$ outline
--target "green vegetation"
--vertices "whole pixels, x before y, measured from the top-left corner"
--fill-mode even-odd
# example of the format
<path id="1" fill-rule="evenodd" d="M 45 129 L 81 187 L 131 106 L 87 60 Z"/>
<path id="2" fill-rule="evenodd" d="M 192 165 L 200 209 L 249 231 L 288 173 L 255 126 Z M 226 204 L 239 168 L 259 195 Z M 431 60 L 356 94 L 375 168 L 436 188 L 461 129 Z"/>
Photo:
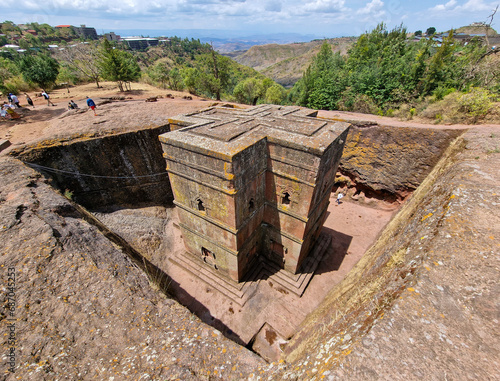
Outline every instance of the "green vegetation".
<path id="1" fill-rule="evenodd" d="M 178 91 L 186 90 L 191 93 L 216 99 L 225 99 L 248 104 L 265 103 L 269 102 L 278 103 L 285 98 L 285 90 L 273 81 L 254 70 L 215 52 L 209 44 L 203 44 L 198 40 L 181 39 L 173 36 L 168 44 L 149 49 L 145 52 L 137 53 L 137 57 L 146 68 L 143 74 L 143 80 L 153 85 Z M 273 88 L 267 93 L 272 86 Z"/>
<path id="2" fill-rule="evenodd" d="M 252 105 L 261 103 L 296 104 L 316 109 L 335 109 L 368 113 L 410 119 L 417 117 L 429 118 L 438 123 L 476 123 L 482 120 L 498 120 L 500 116 L 500 60 L 494 50 L 488 49 L 483 39 L 473 38 L 465 43 L 455 39 L 453 30 L 443 39 L 432 26 L 424 33 L 420 30 L 414 33 L 422 38 L 412 39 L 403 26 L 388 31 L 384 23 L 357 38 L 345 38 L 297 44 L 254 47 L 235 59 L 258 68 L 282 83 L 295 84 L 289 91 L 254 69 L 238 63 L 214 51 L 211 46 L 194 39 L 171 37 L 168 41 L 141 51 L 132 51 L 125 43 L 111 44 L 107 40 L 82 42 L 71 28 L 54 28 L 47 24 L 30 23 L 20 28 L 8 20 L 1 25 L 2 42 L 17 42 L 26 51 L 19 54 L 15 49 L 3 50 L 0 56 L 0 91 L 17 93 L 38 87 L 49 88 L 55 85 L 94 82 L 98 88 L 101 80 L 115 81 L 121 91 L 126 91 L 130 82 L 140 80 L 161 88 L 182 91 L 218 100 L 222 99 Z M 63 46 L 57 50 L 47 48 L 48 41 L 58 41 Z M 301 70 L 304 74 L 296 81 Z M 497 34 L 490 28 L 490 35 Z"/>
<path id="3" fill-rule="evenodd" d="M 117 82 L 120 91 L 125 91 L 129 83 L 141 79 L 149 84 L 178 91 L 187 90 L 191 93 L 216 99 L 236 100 L 251 104 L 258 102 L 281 102 L 285 97 L 285 90 L 254 70 L 239 64 L 215 52 L 210 45 L 202 43 L 198 40 L 172 37 L 169 42 L 141 51 L 131 51 L 126 44 L 117 43 L 113 45 L 106 40 L 82 42 L 76 39 L 71 41 L 73 28 L 53 28 L 46 24 L 39 25 L 35 23 L 25 25 L 38 33 L 39 38 L 22 31 L 11 22 L 2 24 L 2 31 L 10 32 L 9 38 L 23 33 L 22 41 L 27 51 L 19 54 L 14 48 L 3 52 L 0 62 L 0 70 L 1 74 L 0 91 L 17 93 L 38 87 L 51 87 L 58 84 L 77 84 L 92 81 L 99 87 L 99 80 L 109 80 Z M 67 39 L 72 44 L 66 44 L 60 49 L 47 49 L 40 40 L 41 36 Z M 260 91 L 256 94 L 242 94 L 250 88 L 239 83 L 250 80 L 258 84 Z M 233 93 L 238 84 L 237 98 Z"/>
<path id="4" fill-rule="evenodd" d="M 131 53 L 118 49 L 111 45 L 105 38 L 100 46 L 100 55 L 97 64 L 100 69 L 100 73 L 103 79 L 117 82 L 120 91 L 124 91 L 124 85 L 126 89 L 128 83 L 139 79 L 141 70 L 139 66 Z"/>
<path id="5" fill-rule="evenodd" d="M 238 83 L 234 89 L 233 94 L 234 97 L 237 102 L 252 105 L 256 105 L 259 100 L 264 100 L 268 103 L 275 103 L 280 104 L 283 99 L 283 92 L 281 86 L 275 84 L 272 80 L 267 78 L 261 79 L 255 77 L 251 77 Z"/>
<path id="6" fill-rule="evenodd" d="M 453 37 L 453 31 L 439 43 L 433 38 L 410 41 L 407 36 L 407 30 L 401 26 L 388 32 L 384 24 L 379 24 L 374 30 L 359 37 L 346 56 L 333 53 L 330 45 L 325 42 L 311 64 L 289 94 L 290 101 L 307 107 L 325 109 L 337 109 L 385 115 L 398 115 L 405 114 L 409 119 L 431 104 L 450 98 L 455 93 L 457 111 L 465 115 L 473 124 L 492 111 L 500 91 L 500 66 L 488 53 L 487 48 L 481 40 L 474 39 L 466 44 L 458 43 Z M 435 113 L 435 118 L 443 120 L 448 112 L 441 110 Z M 429 28 L 426 34 L 434 34 L 435 30 Z"/>
<path id="7" fill-rule="evenodd" d="M 53 58 L 45 54 L 27 54 L 20 57 L 17 62 L 20 71 L 26 82 L 36 84 L 42 88 L 50 87 L 54 84 L 59 72 L 59 63 Z"/>

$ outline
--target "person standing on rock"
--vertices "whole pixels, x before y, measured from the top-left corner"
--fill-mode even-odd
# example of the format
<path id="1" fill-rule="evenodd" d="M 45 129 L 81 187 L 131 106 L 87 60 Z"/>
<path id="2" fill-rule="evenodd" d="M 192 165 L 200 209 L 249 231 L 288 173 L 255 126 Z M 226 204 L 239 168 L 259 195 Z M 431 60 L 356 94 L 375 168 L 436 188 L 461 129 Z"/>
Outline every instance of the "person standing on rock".
<path id="1" fill-rule="evenodd" d="M 337 205 L 340 205 L 341 201 L 341 199 L 345 196 L 341 193 L 340 192 L 337 196 L 336 203 L 337 201 Z"/>
<path id="2" fill-rule="evenodd" d="M 24 94 L 26 98 L 27 103 L 34 108 L 35 107 L 32 100 L 27 93 L 24 93 Z"/>
<path id="3" fill-rule="evenodd" d="M 95 109 L 96 109 L 96 105 L 94 101 L 90 98 L 87 95 L 86 99 L 87 97 L 87 104 L 89 108 L 93 111 L 95 116 L 97 116 Z"/>
<path id="4" fill-rule="evenodd" d="M 41 93 L 43 97 L 47 100 L 48 104 L 46 105 L 51 106 L 49 105 L 55 106 L 55 104 L 54 104 L 50 101 L 50 97 L 46 91 L 44 90 L 42 90 L 42 93 Z"/>

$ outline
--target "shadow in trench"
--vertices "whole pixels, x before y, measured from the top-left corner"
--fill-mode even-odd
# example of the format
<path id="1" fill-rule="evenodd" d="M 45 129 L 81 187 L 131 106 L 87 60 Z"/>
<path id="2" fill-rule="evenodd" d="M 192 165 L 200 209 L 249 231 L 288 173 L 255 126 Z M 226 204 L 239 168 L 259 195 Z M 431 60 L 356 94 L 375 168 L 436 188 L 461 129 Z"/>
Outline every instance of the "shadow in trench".
<path id="1" fill-rule="evenodd" d="M 340 267 L 344 259 L 347 254 L 349 247 L 352 241 L 353 237 L 331 229 L 326 227 L 323 227 L 322 231 L 332 237 L 331 243 L 327 249 L 322 259 L 315 272 L 317 275 L 334 271 L 337 271 Z"/>

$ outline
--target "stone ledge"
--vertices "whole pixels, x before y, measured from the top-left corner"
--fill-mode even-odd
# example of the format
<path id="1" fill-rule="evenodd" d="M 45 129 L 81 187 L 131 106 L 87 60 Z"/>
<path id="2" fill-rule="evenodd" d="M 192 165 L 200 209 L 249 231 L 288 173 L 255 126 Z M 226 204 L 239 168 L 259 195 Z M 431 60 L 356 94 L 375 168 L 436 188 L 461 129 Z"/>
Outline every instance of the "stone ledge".
<path id="1" fill-rule="evenodd" d="M 11 144 L 11 142 L 10 141 L 6 139 L 2 139 L 1 141 L 0 139 L 0 152 L 5 149 L 9 147 Z"/>

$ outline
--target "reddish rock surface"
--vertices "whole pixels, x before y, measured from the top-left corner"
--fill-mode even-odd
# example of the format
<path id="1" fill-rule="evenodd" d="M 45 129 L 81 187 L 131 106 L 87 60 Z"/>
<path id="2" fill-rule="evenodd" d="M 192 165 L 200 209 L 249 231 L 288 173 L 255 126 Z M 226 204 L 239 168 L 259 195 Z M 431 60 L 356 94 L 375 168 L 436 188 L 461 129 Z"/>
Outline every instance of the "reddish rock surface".
<path id="1" fill-rule="evenodd" d="M 473 126 L 457 142 L 446 163 L 407 200 L 376 245 L 333 291 L 316 312 L 310 315 L 286 350 L 285 362 L 270 364 L 224 337 L 174 301 L 164 297 L 153 288 L 144 273 L 94 227 L 85 222 L 66 199 L 54 191 L 39 174 L 0 153 L 0 264 L 2 283 L 2 370 L 4 379 L 38 380 L 43 379 L 180 379 L 184 380 L 217 379 L 328 379 L 376 380 L 441 379 L 498 379 L 500 338 L 498 332 L 499 309 L 500 225 L 500 126 Z M 195 100 L 182 102 L 168 115 L 163 114 L 170 100 L 130 103 L 132 114 L 126 106 L 106 109 L 106 115 L 115 115 L 121 125 L 105 122 L 93 124 L 99 118 L 86 113 L 55 120 L 51 118 L 64 111 L 38 106 L 29 113 L 46 119 L 29 123 L 13 121 L 0 123 L 2 138 L 8 137 L 16 147 L 56 135 L 67 139 L 73 134 L 99 134 L 123 128 L 130 119 L 134 130 L 149 122 L 149 105 L 157 106 L 162 118 L 196 109 Z M 16 373 L 8 374 L 9 326 L 8 272 L 11 267 L 16 269 L 15 345 Z M 340 117 L 368 119 L 372 116 L 355 116 L 331 112 Z M 390 124 L 406 125 L 391 119 Z"/>

